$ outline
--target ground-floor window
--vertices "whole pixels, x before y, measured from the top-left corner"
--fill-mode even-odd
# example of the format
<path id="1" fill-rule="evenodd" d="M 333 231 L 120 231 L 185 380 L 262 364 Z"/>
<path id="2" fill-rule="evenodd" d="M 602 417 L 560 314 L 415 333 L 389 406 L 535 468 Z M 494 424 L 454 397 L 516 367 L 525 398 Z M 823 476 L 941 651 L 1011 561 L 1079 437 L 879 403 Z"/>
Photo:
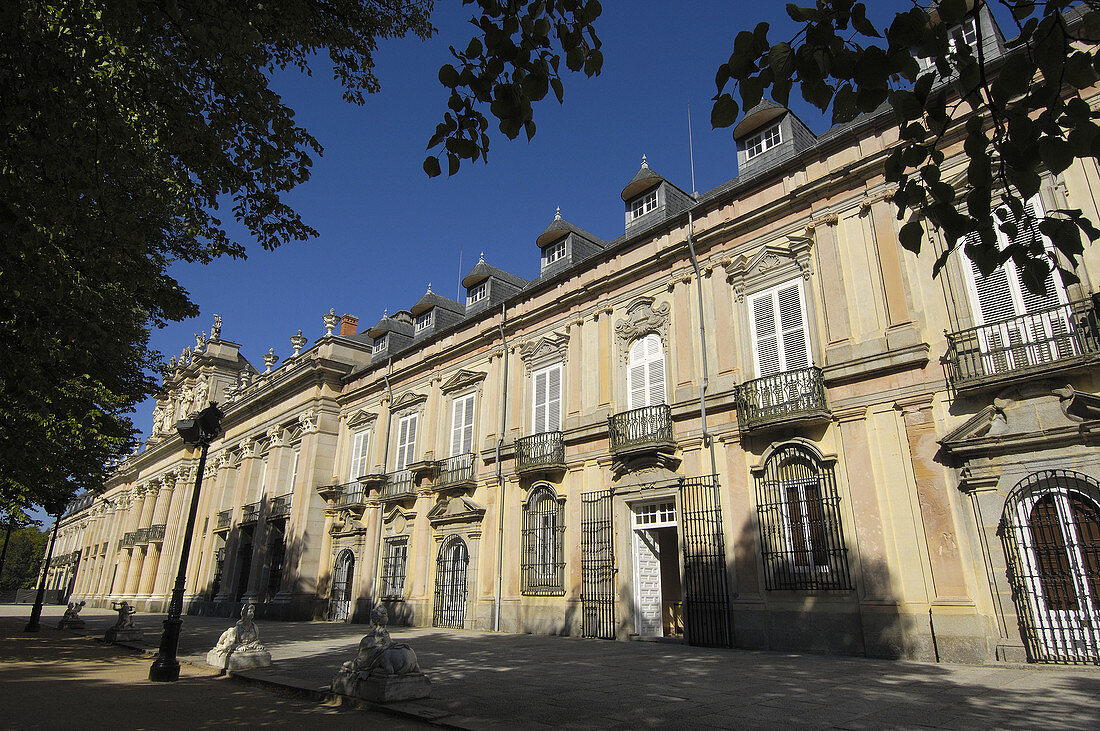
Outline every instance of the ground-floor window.
<path id="1" fill-rule="evenodd" d="M 268 549 L 269 563 L 270 568 L 269 572 L 267 592 L 268 601 L 273 601 L 275 596 L 281 589 L 285 559 L 285 539 L 284 526 L 281 521 L 272 521 L 269 525 Z"/>
<path id="2" fill-rule="evenodd" d="M 1029 658 L 1037 662 L 1082 663 L 1100 664 L 1100 484 L 1084 475 L 1064 470 L 1047 470 L 1029 476 L 1016 485 L 1006 502 L 1001 529 L 1019 621 Z"/>
<path id="3" fill-rule="evenodd" d="M 809 448 L 800 444 L 785 444 L 773 451 L 756 477 L 757 504 L 766 589 L 832 590 L 852 588 L 846 558 L 846 548 L 842 530 L 838 495 L 832 465 L 824 462 Z"/>
<path id="4" fill-rule="evenodd" d="M 523 508 L 523 534 L 521 562 L 522 592 L 529 595 L 558 595 L 564 593 L 564 567 L 563 544 L 564 527 L 563 508 L 553 489 L 548 485 L 540 485 L 533 489 Z"/>
<path id="5" fill-rule="evenodd" d="M 387 597 L 396 597 L 403 596 L 405 583 L 408 548 L 408 537 L 390 538 L 385 541 L 382 563 L 382 596 Z"/>

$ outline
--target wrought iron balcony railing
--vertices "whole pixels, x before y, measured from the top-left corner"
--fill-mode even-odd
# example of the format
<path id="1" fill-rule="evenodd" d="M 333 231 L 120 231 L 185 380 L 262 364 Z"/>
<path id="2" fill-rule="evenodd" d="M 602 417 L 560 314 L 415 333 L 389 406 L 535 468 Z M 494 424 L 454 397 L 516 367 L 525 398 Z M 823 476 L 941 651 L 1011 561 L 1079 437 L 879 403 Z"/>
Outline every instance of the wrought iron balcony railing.
<path id="1" fill-rule="evenodd" d="M 134 540 L 134 545 L 146 545 L 149 541 L 149 527 L 137 529 Z"/>
<path id="2" fill-rule="evenodd" d="M 399 498 L 414 495 L 415 491 L 412 471 L 406 469 L 387 474 L 386 478 L 382 491 L 382 495 L 383 499 Z"/>
<path id="3" fill-rule="evenodd" d="M 743 383 L 738 388 L 737 407 L 738 421 L 743 429 L 750 429 L 771 423 L 828 414 L 822 371 L 814 366 L 775 374 Z"/>
<path id="4" fill-rule="evenodd" d="M 358 481 L 352 481 L 336 487 L 336 492 L 335 505 L 342 508 L 362 505 L 366 500 L 368 492 L 363 484 Z"/>
<path id="5" fill-rule="evenodd" d="M 241 524 L 255 523 L 259 520 L 260 506 L 260 502 L 256 502 L 242 506 L 240 521 Z"/>
<path id="6" fill-rule="evenodd" d="M 470 452 L 443 459 L 439 464 L 438 480 L 437 485 L 442 487 L 471 482 L 474 478 L 474 454 Z"/>
<path id="7" fill-rule="evenodd" d="M 166 531 L 166 525 L 164 524 L 152 525 L 148 530 L 148 542 L 163 542 Z"/>
<path id="8" fill-rule="evenodd" d="M 523 471 L 540 467 L 565 466 L 565 452 L 563 434 L 559 431 L 553 431 L 533 435 L 515 440 L 515 462 L 517 471 Z"/>
<path id="9" fill-rule="evenodd" d="M 609 421 L 610 449 L 613 451 L 669 444 L 673 443 L 673 435 L 671 409 L 667 404 L 640 408 L 610 416 Z"/>
<path id="10" fill-rule="evenodd" d="M 121 547 L 129 547 L 135 545 L 137 533 L 137 531 L 126 532 L 123 537 L 121 543 Z"/>
<path id="11" fill-rule="evenodd" d="M 1087 355 L 1100 352 L 1100 324 L 1093 301 L 1087 299 L 953 333 L 946 333 L 948 348 L 943 360 L 951 387 L 957 390 L 1064 365 L 1069 365 Z"/>
<path id="12" fill-rule="evenodd" d="M 269 514 L 269 518 L 282 518 L 288 516 L 290 512 L 292 504 L 292 494 L 288 493 L 280 496 L 275 497 L 272 501 Z"/>
<path id="13" fill-rule="evenodd" d="M 218 512 L 215 531 L 219 531 L 228 530 L 231 524 L 232 513 L 232 509 L 228 509 Z"/>

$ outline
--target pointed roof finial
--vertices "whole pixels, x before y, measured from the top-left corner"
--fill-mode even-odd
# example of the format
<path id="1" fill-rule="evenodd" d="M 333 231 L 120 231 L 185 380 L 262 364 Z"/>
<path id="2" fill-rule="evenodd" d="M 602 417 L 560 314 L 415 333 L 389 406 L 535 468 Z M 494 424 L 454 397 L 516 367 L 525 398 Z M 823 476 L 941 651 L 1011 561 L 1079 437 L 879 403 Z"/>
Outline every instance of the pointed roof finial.
<path id="1" fill-rule="evenodd" d="M 644 168 L 648 169 L 648 165 L 647 161 L 646 156 L 647 155 L 643 154 L 641 167 Z"/>
<path id="2" fill-rule="evenodd" d="M 388 308 L 384 309 L 383 319 L 387 318 L 388 316 Z"/>
<path id="3" fill-rule="evenodd" d="M 432 287 L 430 281 L 427 288 L 427 294 L 431 294 L 432 292 Z"/>
<path id="4" fill-rule="evenodd" d="M 483 250 L 480 254 L 479 261 L 479 263 L 484 263 L 484 254 Z"/>
<path id="5" fill-rule="evenodd" d="M 560 206 L 559 205 L 556 209 L 555 220 L 561 220 L 562 216 L 561 218 Z"/>

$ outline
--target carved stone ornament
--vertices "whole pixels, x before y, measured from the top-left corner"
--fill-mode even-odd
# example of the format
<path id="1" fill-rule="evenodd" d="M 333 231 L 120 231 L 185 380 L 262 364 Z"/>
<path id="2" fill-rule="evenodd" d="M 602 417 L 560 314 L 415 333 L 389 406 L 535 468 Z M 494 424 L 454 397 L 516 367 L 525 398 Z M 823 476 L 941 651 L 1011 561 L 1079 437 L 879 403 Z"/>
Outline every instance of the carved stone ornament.
<path id="1" fill-rule="evenodd" d="M 346 422 L 349 428 L 358 428 L 372 425 L 377 419 L 377 414 L 371 412 L 364 409 L 360 409 L 349 415 L 346 415 Z"/>
<path id="2" fill-rule="evenodd" d="M 487 377 L 487 373 L 462 370 L 460 370 L 441 384 L 441 391 L 444 393 L 452 393 L 480 383 Z"/>
<path id="3" fill-rule="evenodd" d="M 533 369 L 545 364 L 564 361 L 567 351 L 569 336 L 561 333 L 551 333 L 533 340 L 525 342 L 520 349 L 520 356 L 529 369 Z"/>
<path id="4" fill-rule="evenodd" d="M 269 447 L 279 447 L 284 446 L 284 432 L 278 425 L 270 427 L 267 431 L 266 435 L 269 441 Z"/>
<path id="5" fill-rule="evenodd" d="M 655 333 L 666 343 L 671 316 L 671 305 L 667 302 L 655 304 L 655 298 L 644 296 L 634 299 L 626 308 L 626 317 L 617 321 L 615 327 L 621 357 L 625 359 L 628 355 L 630 343 L 649 333 Z"/>
<path id="6" fill-rule="evenodd" d="M 323 315 L 323 323 L 326 330 L 326 336 L 331 336 L 340 319 L 336 314 L 334 308 L 331 308 L 329 312 Z"/>
<path id="7" fill-rule="evenodd" d="M 241 459 L 247 459 L 256 456 L 256 442 L 250 438 L 241 442 Z"/>
<path id="8" fill-rule="evenodd" d="M 299 329 L 296 335 L 290 337 L 290 340 L 293 350 L 291 358 L 298 356 L 301 350 L 308 342 L 307 338 L 302 335 L 302 330 Z"/>
<path id="9" fill-rule="evenodd" d="M 319 419 L 316 410 L 311 408 L 304 411 L 298 416 L 298 420 L 304 433 L 316 433 L 319 429 Z"/>
<path id="10" fill-rule="evenodd" d="M 280 358 L 275 354 L 273 346 L 268 352 L 263 355 L 263 361 L 266 368 L 264 373 L 270 373 L 273 367 Z"/>
<path id="11" fill-rule="evenodd" d="M 737 301 L 742 302 L 747 295 L 777 285 L 794 277 L 799 276 L 808 280 L 812 273 L 810 253 L 814 240 L 806 236 L 790 235 L 781 243 L 766 245 L 752 255 L 742 255 L 726 267 L 727 277 L 731 284 Z"/>
<path id="12" fill-rule="evenodd" d="M 219 341 L 222 328 L 222 321 L 220 316 L 214 313 L 214 320 L 209 339 L 214 342 Z"/>

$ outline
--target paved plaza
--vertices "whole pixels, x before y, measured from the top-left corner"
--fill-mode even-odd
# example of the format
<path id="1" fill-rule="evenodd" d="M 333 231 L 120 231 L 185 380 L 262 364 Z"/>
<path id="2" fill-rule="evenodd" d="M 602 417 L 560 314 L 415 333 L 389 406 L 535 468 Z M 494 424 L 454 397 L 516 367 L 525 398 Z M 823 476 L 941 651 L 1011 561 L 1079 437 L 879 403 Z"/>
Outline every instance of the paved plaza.
<path id="1" fill-rule="evenodd" d="M 221 678 L 201 660 L 232 621 L 224 618 L 185 617 L 179 655 L 189 664 L 180 683 L 160 685 L 145 681 L 149 660 L 130 649 L 108 647 L 92 640 L 113 624 L 114 613 L 90 608 L 81 613 L 88 626 L 83 636 L 54 629 L 62 608 L 48 606 L 39 636 L 21 633 L 30 607 L 5 605 L 0 606 L 0 704 L 7 709 L 0 726 L 47 727 L 48 721 L 90 728 L 150 728 L 234 725 L 317 727 L 356 723 L 359 728 L 415 728 L 425 724 L 462 728 L 790 728 L 1100 728 L 1100 670 L 1088 668 L 953 665 L 871 660 L 858 658 L 696 648 L 674 643 L 618 642 L 421 628 L 392 630 L 393 639 L 410 643 L 432 681 L 432 698 L 380 708 L 339 706 L 326 696 L 333 671 L 353 655 L 364 626 L 321 623 L 257 622 L 261 640 L 271 652 L 274 666 Z M 137 624 L 146 631 L 143 650 L 156 650 L 162 615 L 137 615 Z"/>

